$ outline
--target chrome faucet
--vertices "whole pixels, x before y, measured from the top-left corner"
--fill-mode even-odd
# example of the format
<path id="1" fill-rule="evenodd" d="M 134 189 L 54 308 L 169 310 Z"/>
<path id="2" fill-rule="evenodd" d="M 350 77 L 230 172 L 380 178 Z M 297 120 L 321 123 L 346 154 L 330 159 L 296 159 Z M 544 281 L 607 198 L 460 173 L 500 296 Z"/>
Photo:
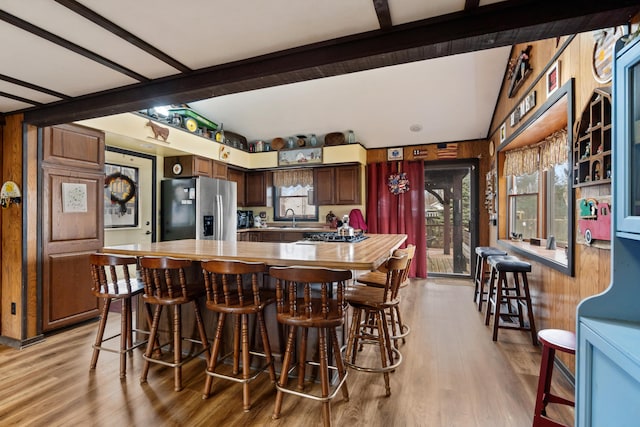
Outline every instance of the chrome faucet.
<path id="1" fill-rule="evenodd" d="M 295 213 L 293 209 L 292 208 L 288 208 L 285 212 L 285 218 L 288 214 L 290 210 L 292 214 L 292 227 L 295 227 Z"/>

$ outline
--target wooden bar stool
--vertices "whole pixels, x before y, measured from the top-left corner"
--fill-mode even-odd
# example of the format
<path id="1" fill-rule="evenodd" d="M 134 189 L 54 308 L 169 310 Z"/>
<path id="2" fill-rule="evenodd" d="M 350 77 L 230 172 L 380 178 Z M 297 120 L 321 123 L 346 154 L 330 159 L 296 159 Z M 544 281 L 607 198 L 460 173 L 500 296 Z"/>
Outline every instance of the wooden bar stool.
<path id="1" fill-rule="evenodd" d="M 287 343 L 279 382 L 276 383 L 277 393 L 273 419 L 279 419 L 284 393 L 292 394 L 301 397 L 308 398 L 322 402 L 323 421 L 325 426 L 331 426 L 331 413 L 330 402 L 336 395 L 338 390 L 342 390 L 344 400 L 348 402 L 349 396 L 346 382 L 347 374 L 341 355 L 336 329 L 344 324 L 345 310 L 345 282 L 353 277 L 349 270 L 337 270 L 313 267 L 294 267 L 271 267 L 269 271 L 270 276 L 276 279 L 276 295 L 277 321 L 289 328 Z M 305 371 L 306 365 L 318 366 L 321 383 L 321 396 L 311 390 L 305 391 Z M 318 330 L 319 362 L 307 360 L 307 351 L 308 333 L 310 329 Z M 297 379 L 297 389 L 288 387 L 289 374 L 295 370 L 297 366 L 291 367 L 298 329 L 301 329 L 301 341 L 298 346 Z M 329 378 L 329 370 L 338 372 L 338 383 L 332 385 Z M 335 365 L 329 365 L 329 349 L 332 349 Z"/>
<path id="2" fill-rule="evenodd" d="M 398 304 L 391 307 L 388 309 L 389 323 L 392 329 L 391 334 L 391 339 L 395 342 L 400 339 L 405 343 L 405 337 L 410 333 L 410 327 L 403 322 Z M 383 264 L 375 271 L 365 273 L 357 277 L 356 281 L 365 285 L 381 288 L 385 287 L 387 279 L 385 264 Z M 410 282 L 408 277 L 412 261 L 414 257 L 416 248 L 414 244 L 410 244 L 404 249 L 398 249 L 393 252 L 393 256 L 398 256 L 407 255 L 408 258 L 406 267 L 401 278 L 400 289 L 407 287 Z"/>
<path id="3" fill-rule="evenodd" d="M 132 298 L 143 293 L 143 283 L 130 275 L 129 266 L 137 267 L 137 259 L 133 257 L 101 254 L 96 253 L 90 256 L 90 265 L 93 284 L 92 291 L 93 295 L 104 300 L 102 307 L 101 316 L 95 342 L 93 346 L 93 353 L 90 366 L 92 370 L 96 368 L 99 355 L 101 350 L 120 354 L 120 377 L 124 378 L 126 374 L 126 354 L 147 343 L 146 340 L 133 344 L 133 331 L 140 333 L 149 333 L 133 328 L 132 313 Z M 121 326 L 120 333 L 104 338 L 105 329 L 112 301 L 121 301 Z M 118 349 L 107 347 L 102 344 L 117 337 L 120 337 L 120 345 Z M 149 307 L 145 304 L 147 311 L 147 319 L 151 318 Z"/>
<path id="4" fill-rule="evenodd" d="M 554 403 L 566 405 L 573 407 L 575 402 L 555 395 L 550 392 L 556 350 L 571 354 L 575 354 L 576 344 L 576 338 L 575 333 L 569 331 L 556 329 L 545 329 L 538 332 L 538 338 L 542 346 L 542 352 L 540 372 L 537 393 L 533 423 L 533 427 L 560 426 L 565 426 L 546 417 L 546 407 L 548 403 Z"/>
<path id="5" fill-rule="evenodd" d="M 488 281 L 490 273 L 487 263 L 487 257 L 495 255 L 500 255 L 505 256 L 508 252 L 492 247 L 476 247 L 475 251 L 476 255 L 476 260 L 474 284 L 474 302 L 478 299 L 477 303 L 478 305 L 478 311 L 482 311 L 483 296 L 486 295 L 485 285 Z"/>
<path id="6" fill-rule="evenodd" d="M 499 328 L 525 330 L 530 331 L 533 345 L 537 345 L 536 331 L 531 299 L 528 284 L 527 273 L 531 271 L 531 264 L 513 256 L 506 256 L 494 255 L 487 258 L 488 262 L 492 269 L 489 283 L 487 311 L 485 317 L 485 324 L 489 325 L 490 317 L 493 309 L 494 316 L 493 333 L 493 341 L 497 340 Z M 508 324 L 502 321 L 501 317 L 502 313 L 501 306 L 505 303 L 509 310 L 513 310 L 511 302 L 515 302 L 515 308 L 518 319 L 518 324 Z M 522 307 L 526 307 L 529 324 L 525 325 Z M 509 287 L 507 274 L 512 272 L 513 284 Z"/>
<path id="7" fill-rule="evenodd" d="M 259 276 L 268 271 L 265 263 L 213 260 L 202 263 L 207 300 L 206 305 L 208 309 L 218 313 L 218 322 L 210 359 L 206 371 L 207 376 L 203 394 L 203 400 L 210 396 L 214 377 L 243 383 L 243 410 L 248 411 L 251 406 L 249 383 L 258 377 L 261 372 L 268 368 L 272 384 L 277 381 L 264 317 L 264 308 L 275 301 L 275 293 L 260 289 Z M 235 321 L 233 344 L 233 350 L 222 358 L 218 358 L 223 338 L 224 326 L 227 315 L 233 316 Z M 249 315 L 255 315 L 262 339 L 263 353 L 251 351 L 249 340 Z M 216 372 L 217 365 L 233 355 L 233 368 L 231 374 Z M 251 370 L 251 356 L 262 356 L 267 361 L 261 367 Z M 240 356 L 242 354 L 242 372 L 239 376 Z"/>
<path id="8" fill-rule="evenodd" d="M 389 373 L 397 368 L 402 363 L 402 356 L 398 349 L 392 345 L 385 312 L 399 303 L 397 296 L 401 281 L 408 262 L 408 256 L 405 254 L 398 257 L 391 257 L 386 263 L 387 277 L 384 289 L 369 286 L 355 285 L 348 288 L 346 294 L 346 299 L 350 306 L 354 309 L 346 349 L 345 363 L 351 368 L 360 371 L 374 373 L 382 373 L 384 377 L 386 396 L 390 396 Z M 379 352 L 380 363 L 374 366 L 371 362 L 359 362 L 360 344 L 376 344 Z M 372 323 L 367 320 L 363 325 L 362 320 L 367 319 L 374 317 L 376 327 L 374 333 Z"/>
<path id="9" fill-rule="evenodd" d="M 145 360 L 140 381 L 144 384 L 147 380 L 150 363 L 157 363 L 174 368 L 174 388 L 176 392 L 182 390 L 182 364 L 205 352 L 208 360 L 211 356 L 202 318 L 198 305 L 197 299 L 205 295 L 205 287 L 200 283 L 188 283 L 186 277 L 186 272 L 192 265 L 191 260 L 162 257 L 141 257 L 140 262 L 144 283 L 144 292 L 142 297 L 145 302 L 156 306 L 153 316 L 149 340 L 143 358 Z M 159 327 L 162 310 L 164 306 L 173 307 L 173 316 L 169 318 L 172 324 L 173 342 L 173 361 L 151 357 L 157 346 L 161 348 L 167 345 L 158 343 L 157 333 Z M 193 304 L 196 324 L 200 337 L 200 341 L 182 335 L 181 309 L 183 304 Z M 202 345 L 202 351 L 183 357 L 182 350 L 182 340 Z"/>

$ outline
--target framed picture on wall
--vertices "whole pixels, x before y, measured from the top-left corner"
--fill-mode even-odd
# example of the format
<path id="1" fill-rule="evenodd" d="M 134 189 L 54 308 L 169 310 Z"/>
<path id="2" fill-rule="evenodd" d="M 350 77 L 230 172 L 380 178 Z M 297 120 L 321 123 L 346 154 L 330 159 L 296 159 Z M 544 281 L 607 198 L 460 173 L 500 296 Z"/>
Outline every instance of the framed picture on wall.
<path id="1" fill-rule="evenodd" d="M 403 160 L 403 149 L 401 148 L 391 148 L 387 149 L 387 160 L 390 161 L 394 161 Z"/>
<path id="2" fill-rule="evenodd" d="M 499 135 L 500 141 L 501 143 L 505 141 L 506 139 L 506 123 L 503 123 L 500 128 Z"/>
<path id="3" fill-rule="evenodd" d="M 546 80 L 547 98 L 551 96 L 558 88 L 560 85 L 560 61 L 556 61 L 546 72 Z"/>

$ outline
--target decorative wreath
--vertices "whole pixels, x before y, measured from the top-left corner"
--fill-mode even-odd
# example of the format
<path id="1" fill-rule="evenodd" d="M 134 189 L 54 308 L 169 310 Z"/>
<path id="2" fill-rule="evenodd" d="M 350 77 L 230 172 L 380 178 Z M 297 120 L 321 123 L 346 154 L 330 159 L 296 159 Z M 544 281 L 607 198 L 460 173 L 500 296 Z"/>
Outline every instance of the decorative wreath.
<path id="1" fill-rule="evenodd" d="M 397 195 L 410 191 L 410 185 L 406 173 L 402 172 L 404 173 L 390 174 L 388 178 L 388 182 L 389 190 L 392 194 Z"/>
<path id="2" fill-rule="evenodd" d="M 136 192 L 136 184 L 130 177 L 119 172 L 115 172 L 105 178 L 105 188 L 109 188 L 110 194 L 110 199 L 112 203 L 116 203 L 120 205 L 119 212 L 120 210 L 120 215 L 124 215 L 127 211 L 126 204 L 135 196 Z M 124 182 L 128 187 L 128 191 L 123 191 L 122 193 L 125 197 L 118 197 L 110 188 L 112 183 L 117 180 L 125 181 Z"/>

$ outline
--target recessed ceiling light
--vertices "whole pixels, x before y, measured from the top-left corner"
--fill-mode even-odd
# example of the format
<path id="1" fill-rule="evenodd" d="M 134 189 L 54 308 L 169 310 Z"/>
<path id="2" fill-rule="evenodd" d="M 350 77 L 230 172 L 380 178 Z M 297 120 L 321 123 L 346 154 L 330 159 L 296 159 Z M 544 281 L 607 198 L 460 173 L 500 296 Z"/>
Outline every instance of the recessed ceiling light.
<path id="1" fill-rule="evenodd" d="M 410 131 L 414 132 L 418 132 L 422 130 L 422 126 L 418 124 L 414 124 L 409 127 Z"/>

